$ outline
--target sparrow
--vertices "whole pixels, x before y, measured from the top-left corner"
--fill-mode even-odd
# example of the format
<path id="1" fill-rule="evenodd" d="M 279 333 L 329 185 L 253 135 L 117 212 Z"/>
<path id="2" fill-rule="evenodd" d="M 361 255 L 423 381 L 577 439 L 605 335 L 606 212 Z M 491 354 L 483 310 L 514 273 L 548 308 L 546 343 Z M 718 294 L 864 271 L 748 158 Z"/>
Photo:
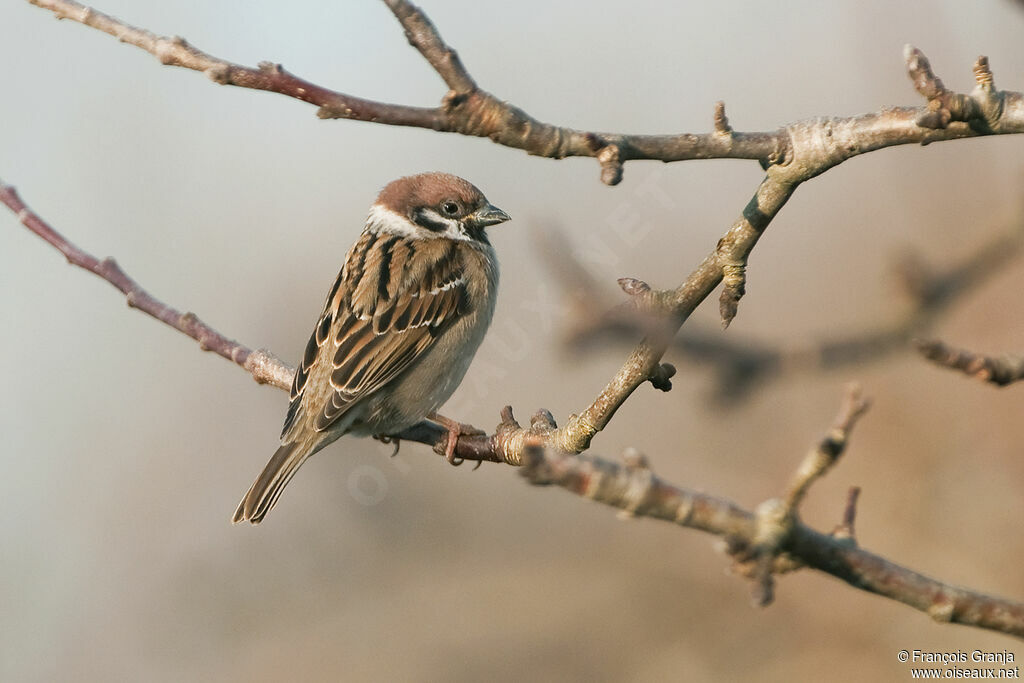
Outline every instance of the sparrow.
<path id="1" fill-rule="evenodd" d="M 349 250 L 294 375 L 280 446 L 239 504 L 232 521 L 259 524 L 276 503 L 285 486 L 306 459 L 345 434 L 383 437 L 394 435 L 428 417 L 449 429 L 445 456 L 455 465 L 454 448 L 464 426 L 435 413 L 461 382 L 489 326 L 495 306 L 499 276 L 498 261 L 484 229 L 509 220 L 508 214 L 489 203 L 481 191 L 469 182 L 451 174 L 432 172 L 400 178 L 386 185 L 371 208 L 361 236 Z"/>

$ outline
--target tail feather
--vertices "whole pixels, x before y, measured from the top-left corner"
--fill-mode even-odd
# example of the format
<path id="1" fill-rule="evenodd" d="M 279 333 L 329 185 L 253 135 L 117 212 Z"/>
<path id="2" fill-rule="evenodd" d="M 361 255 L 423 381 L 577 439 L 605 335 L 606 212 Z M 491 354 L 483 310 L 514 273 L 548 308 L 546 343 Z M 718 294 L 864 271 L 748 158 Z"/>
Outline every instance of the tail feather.
<path id="1" fill-rule="evenodd" d="M 260 523 L 266 515 L 275 505 L 282 491 L 299 467 L 313 452 L 309 445 L 298 442 L 292 442 L 281 446 L 272 457 L 262 472 L 239 503 L 232 519 L 233 523 L 248 521 L 255 525 Z"/>

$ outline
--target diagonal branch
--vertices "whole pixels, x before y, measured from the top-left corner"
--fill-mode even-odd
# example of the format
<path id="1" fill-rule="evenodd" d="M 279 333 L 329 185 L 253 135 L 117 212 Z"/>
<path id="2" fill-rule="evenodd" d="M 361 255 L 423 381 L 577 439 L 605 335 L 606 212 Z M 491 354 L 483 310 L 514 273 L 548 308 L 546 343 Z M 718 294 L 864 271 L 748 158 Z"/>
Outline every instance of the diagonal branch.
<path id="1" fill-rule="evenodd" d="M 293 371 L 266 351 L 254 351 L 243 345 L 222 335 L 190 312 L 184 313 L 155 298 L 124 272 L 113 258 L 99 259 L 77 247 L 25 205 L 13 186 L 7 185 L 0 178 L 0 202 L 14 212 L 22 224 L 62 253 L 70 264 L 95 274 L 108 282 L 124 294 L 128 305 L 145 313 L 196 340 L 203 351 L 211 351 L 246 369 L 258 383 L 266 383 L 285 390 L 290 388 Z"/>
<path id="2" fill-rule="evenodd" d="M 825 438 L 805 456 L 790 482 L 783 500 L 787 516 L 793 516 L 807 494 L 811 485 L 826 474 L 836 463 L 848 444 L 850 433 L 856 423 L 864 414 L 870 406 L 870 401 L 863 397 L 859 386 L 855 384 L 849 386 L 839 413 Z"/>
<path id="3" fill-rule="evenodd" d="M 455 94 L 467 94 L 477 90 L 477 85 L 463 65 L 455 50 L 445 44 L 436 28 L 427 16 L 416 6 L 404 0 L 383 0 L 405 29 L 405 34 L 411 46 L 417 49 Z"/>
<path id="4" fill-rule="evenodd" d="M 911 298 L 911 308 L 894 322 L 843 335 L 822 338 L 797 346 L 782 348 L 753 340 L 738 339 L 709 330 L 687 326 L 673 339 L 672 349 L 691 359 L 696 366 L 713 370 L 715 377 L 714 397 L 726 406 L 747 398 L 752 390 L 779 375 L 832 370 L 883 360 L 891 355 L 907 351 L 913 339 L 928 335 L 938 322 L 958 304 L 1018 258 L 1024 248 L 1024 216 L 1008 230 L 1001 231 L 949 264 L 930 264 L 915 254 L 907 254 L 896 265 L 898 283 Z M 536 233 L 539 257 L 549 260 L 550 275 L 557 278 L 568 300 L 570 313 L 564 334 L 566 349 L 579 350 L 604 343 L 631 345 L 652 327 L 651 315 L 633 306 L 617 304 L 612 291 L 573 257 L 573 250 L 559 231 L 550 229 Z"/>

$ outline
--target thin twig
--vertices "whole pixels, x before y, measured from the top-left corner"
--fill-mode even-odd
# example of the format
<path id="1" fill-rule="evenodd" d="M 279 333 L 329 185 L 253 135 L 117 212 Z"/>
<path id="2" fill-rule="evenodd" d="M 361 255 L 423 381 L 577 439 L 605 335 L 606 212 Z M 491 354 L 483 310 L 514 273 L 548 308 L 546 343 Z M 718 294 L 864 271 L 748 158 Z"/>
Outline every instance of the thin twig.
<path id="1" fill-rule="evenodd" d="M 855 524 L 857 509 L 857 505 L 861 491 L 860 487 L 854 486 L 849 489 L 846 503 L 841 523 L 833 530 L 831 535 L 835 538 L 847 540 L 856 544 Z"/>
<path id="2" fill-rule="evenodd" d="M 802 502 L 812 484 L 827 473 L 835 464 L 846 448 L 850 434 L 855 424 L 866 412 L 870 406 L 870 401 L 863 396 L 860 385 L 852 384 L 847 387 L 841 408 L 828 433 L 815 448 L 808 453 L 794 474 L 784 497 L 784 504 L 788 514 L 793 516 Z"/>
<path id="3" fill-rule="evenodd" d="M 1000 356 L 991 356 L 977 353 L 969 350 L 953 348 L 938 340 L 917 340 L 914 345 L 923 356 L 937 365 L 960 371 L 975 378 L 1000 386 L 1005 386 L 1024 379 L 1024 355 L 1016 354 L 1008 354 Z"/>

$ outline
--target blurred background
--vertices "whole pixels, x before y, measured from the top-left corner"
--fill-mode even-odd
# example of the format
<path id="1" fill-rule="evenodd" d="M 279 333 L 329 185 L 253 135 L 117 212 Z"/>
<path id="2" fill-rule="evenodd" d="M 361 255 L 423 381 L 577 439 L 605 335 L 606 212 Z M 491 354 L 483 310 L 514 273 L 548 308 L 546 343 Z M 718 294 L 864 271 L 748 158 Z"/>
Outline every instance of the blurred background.
<path id="1" fill-rule="evenodd" d="M 930 621 L 926 615 L 807 570 L 780 578 L 775 605 L 759 611 L 710 536 L 651 521 L 620 521 L 613 510 L 553 489 L 531 488 L 510 467 L 452 468 L 422 445 L 406 444 L 398 457 L 372 440 L 344 439 L 306 464 L 262 527 L 231 527 L 233 507 L 275 449 L 287 397 L 135 310 L 108 284 L 66 264 L 54 250 L 0 211 L 0 279 L 3 469 L 0 485 L 0 681 L 448 680 L 905 680 L 898 649 L 1024 651 L 1018 639 Z M 0 8 L 0 176 L 68 238 L 99 257 L 113 256 L 154 295 L 253 347 L 266 347 L 294 363 L 376 191 L 395 176 L 441 169 L 470 178 L 516 220 L 491 231 L 504 274 L 493 330 L 445 413 L 490 429 L 507 403 L 524 419 L 541 406 L 561 419 L 586 406 L 624 359 L 624 345 L 569 351 L 562 344 L 570 307 L 539 236 L 556 228 L 612 298 L 615 277 L 630 276 L 673 287 L 711 250 L 752 194 L 762 174 L 754 161 L 630 162 L 620 187 L 602 186 L 594 160 L 542 160 L 474 138 L 316 118 L 314 108 L 278 95 L 216 86 L 198 72 L 161 67 L 149 54 L 22 2 Z M 423 0 L 424 8 L 482 86 L 545 121 L 587 129 L 644 133 L 707 132 L 719 98 L 737 131 L 770 130 L 794 120 L 921 103 L 903 69 L 903 44 L 920 46 L 949 88 L 971 90 L 974 58 L 989 55 L 998 87 L 1024 91 L 1024 8 L 1008 1 L 766 3 L 554 2 L 471 3 Z M 679 371 L 670 394 L 642 387 L 594 442 L 592 452 L 613 458 L 638 447 L 668 481 L 721 495 L 750 507 L 781 491 L 795 464 L 833 420 L 845 382 L 857 378 L 875 401 L 840 465 L 812 490 L 802 516 L 825 531 L 839 521 L 849 485 L 863 486 L 857 530 L 864 547 L 921 572 L 990 593 L 1024 599 L 1021 386 L 1000 390 L 934 367 L 908 351 L 838 371 L 781 375 L 728 406 L 714 400 L 714 378 L 705 366 L 671 352 Z M 782 350 L 900 322 L 914 306 L 894 282 L 893 262 L 912 251 L 941 269 L 1021 221 L 1024 138 L 1008 136 L 884 150 L 854 159 L 800 188 L 754 251 L 739 315 L 722 340 L 754 339 Z M 96 8 L 162 35 L 180 35 L 215 56 L 250 65 L 269 59 L 318 84 L 368 98 L 433 107 L 446 90 L 379 1 L 171 3 L 106 0 Z M 989 352 L 1021 350 L 1024 328 L 1019 292 L 1024 263 L 1014 262 L 994 274 L 939 321 L 934 332 L 951 343 Z M 693 323 L 717 331 L 717 304 L 709 300 Z"/>

